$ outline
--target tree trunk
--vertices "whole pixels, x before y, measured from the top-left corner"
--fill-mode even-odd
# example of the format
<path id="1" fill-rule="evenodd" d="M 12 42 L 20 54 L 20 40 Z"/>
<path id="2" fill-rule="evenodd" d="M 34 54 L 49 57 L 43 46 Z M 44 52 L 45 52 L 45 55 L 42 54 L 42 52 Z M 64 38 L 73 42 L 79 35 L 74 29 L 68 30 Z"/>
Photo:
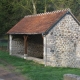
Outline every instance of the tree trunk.
<path id="1" fill-rule="evenodd" d="M 45 9 L 44 7 L 44 13 L 47 12 L 47 7 L 46 0 L 45 1 L 45 7 L 44 5 Z"/>
<path id="2" fill-rule="evenodd" d="M 37 14 L 36 5 L 36 1 L 34 0 L 32 0 L 33 8 L 33 14 Z"/>

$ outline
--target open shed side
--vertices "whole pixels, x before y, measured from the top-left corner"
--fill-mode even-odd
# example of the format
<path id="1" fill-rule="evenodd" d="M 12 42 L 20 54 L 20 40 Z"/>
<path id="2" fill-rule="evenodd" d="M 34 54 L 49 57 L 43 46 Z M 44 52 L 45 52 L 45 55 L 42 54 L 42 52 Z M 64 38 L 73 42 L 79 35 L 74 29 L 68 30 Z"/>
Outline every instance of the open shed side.
<path id="1" fill-rule="evenodd" d="M 9 36 L 10 40 L 9 44 L 10 42 L 10 54 L 13 55 L 20 56 L 24 57 L 24 58 L 28 56 L 28 57 L 31 56 L 29 57 L 43 58 L 43 39 L 41 34 L 37 35 L 39 34 L 35 35 L 25 35 L 26 37 L 26 41 L 24 35 L 16 34 L 18 35 L 11 35 Z"/>

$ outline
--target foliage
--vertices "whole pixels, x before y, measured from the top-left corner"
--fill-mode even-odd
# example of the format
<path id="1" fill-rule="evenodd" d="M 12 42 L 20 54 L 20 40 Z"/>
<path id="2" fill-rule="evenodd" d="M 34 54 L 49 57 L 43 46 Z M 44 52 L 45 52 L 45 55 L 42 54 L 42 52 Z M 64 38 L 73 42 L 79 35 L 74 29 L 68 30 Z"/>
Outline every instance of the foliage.
<path id="1" fill-rule="evenodd" d="M 11 27 L 12 27 L 21 19 L 26 15 L 36 14 L 39 13 L 43 13 L 45 12 L 57 10 L 57 9 L 70 8 L 74 14 L 78 19 L 79 21 L 80 19 L 80 0 L 0 0 L 0 34 L 6 33 Z"/>
<path id="2" fill-rule="evenodd" d="M 34 62 L 29 60 L 25 60 L 14 56 L 11 56 L 7 53 L 9 52 L 0 51 L 0 60 L 2 60 L 7 63 L 7 64 L 12 65 L 15 67 L 16 67 L 16 71 L 20 72 L 24 75 L 30 80 L 63 80 L 63 75 L 69 73 L 69 74 L 73 74 L 80 75 L 80 69 L 74 68 L 67 68 L 59 67 L 61 68 L 55 67 L 51 67 L 49 66 L 45 67 L 45 66 Z M 4 64 L 0 62 L 0 64 L 1 64 L 5 66 L 7 65 L 4 65 Z"/>

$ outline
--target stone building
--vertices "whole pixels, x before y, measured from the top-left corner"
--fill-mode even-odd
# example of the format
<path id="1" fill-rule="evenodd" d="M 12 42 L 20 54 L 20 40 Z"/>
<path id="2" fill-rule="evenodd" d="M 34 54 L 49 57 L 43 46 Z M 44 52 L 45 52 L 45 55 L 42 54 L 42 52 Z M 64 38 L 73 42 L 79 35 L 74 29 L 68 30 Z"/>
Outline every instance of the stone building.
<path id="1" fill-rule="evenodd" d="M 6 33 L 9 34 L 9 47 L 10 55 L 14 55 L 19 56 L 24 58 L 28 58 L 30 55 L 30 57 L 34 57 L 38 58 L 43 59 L 45 65 L 49 65 L 55 67 L 76 67 L 80 68 L 80 23 L 75 17 L 69 9 L 64 9 L 66 10 L 59 10 L 51 12 L 44 13 L 33 15 L 26 16 L 21 20 L 13 27 Z"/>

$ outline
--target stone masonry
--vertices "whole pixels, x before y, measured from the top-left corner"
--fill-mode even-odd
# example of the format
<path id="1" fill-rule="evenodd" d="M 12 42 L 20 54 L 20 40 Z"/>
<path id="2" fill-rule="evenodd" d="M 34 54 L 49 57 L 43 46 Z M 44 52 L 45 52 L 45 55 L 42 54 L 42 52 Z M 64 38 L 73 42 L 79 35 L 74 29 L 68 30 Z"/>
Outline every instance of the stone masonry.
<path id="1" fill-rule="evenodd" d="M 78 24 L 73 18 L 71 15 L 67 14 L 63 19 L 59 21 L 55 27 L 53 27 L 46 37 L 47 42 L 45 46 L 46 46 L 46 51 L 47 49 L 46 56 L 47 54 L 46 59 L 47 65 L 50 65 L 56 67 L 54 66 L 59 67 L 76 67 L 80 68 L 80 25 L 78 25 Z"/>
<path id="2" fill-rule="evenodd" d="M 64 74 L 63 76 L 63 80 L 80 80 L 80 76 L 79 75 L 71 74 Z"/>
<path id="3" fill-rule="evenodd" d="M 12 40 L 12 55 L 24 55 L 24 43 L 23 39 L 19 38 L 16 38 Z"/>

